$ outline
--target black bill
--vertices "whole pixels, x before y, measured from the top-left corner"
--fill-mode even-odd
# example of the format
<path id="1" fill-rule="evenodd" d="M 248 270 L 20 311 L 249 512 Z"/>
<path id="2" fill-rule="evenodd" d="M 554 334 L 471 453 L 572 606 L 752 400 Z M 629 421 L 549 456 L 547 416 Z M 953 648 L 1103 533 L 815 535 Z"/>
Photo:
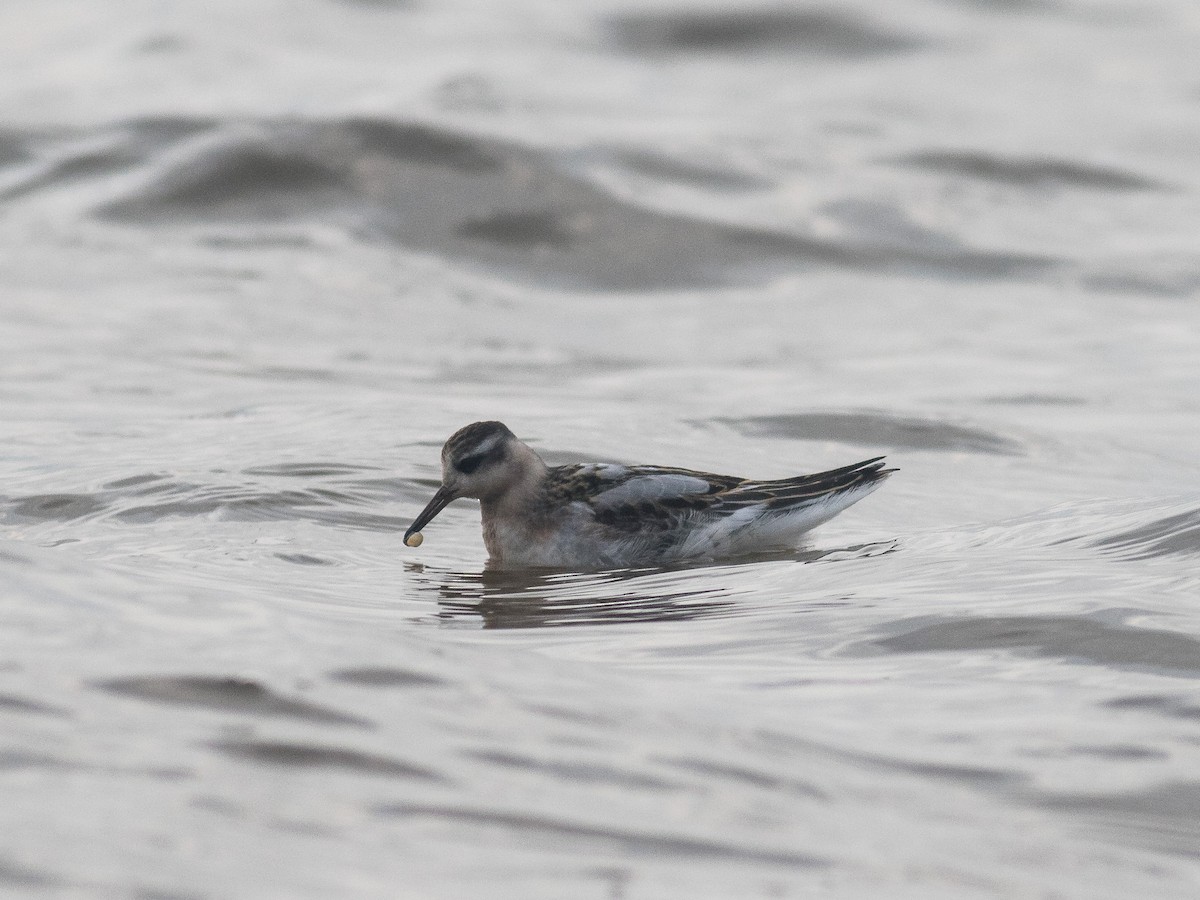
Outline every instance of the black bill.
<path id="1" fill-rule="evenodd" d="M 405 543 L 410 536 L 419 531 L 441 512 L 451 501 L 455 499 L 455 495 L 444 486 L 441 486 L 426 506 L 419 514 L 404 534 Z"/>

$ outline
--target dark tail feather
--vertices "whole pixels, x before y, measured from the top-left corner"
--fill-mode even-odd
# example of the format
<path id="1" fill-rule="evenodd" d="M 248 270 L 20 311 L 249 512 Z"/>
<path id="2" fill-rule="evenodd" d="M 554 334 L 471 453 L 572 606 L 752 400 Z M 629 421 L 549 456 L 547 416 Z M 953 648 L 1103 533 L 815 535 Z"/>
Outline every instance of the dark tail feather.
<path id="1" fill-rule="evenodd" d="M 770 507 L 787 506 L 797 502 L 828 494 L 837 493 L 883 480 L 898 468 L 885 468 L 884 457 L 880 456 L 850 465 L 818 473 L 772 482 L 768 485 L 773 495 L 768 502 Z"/>

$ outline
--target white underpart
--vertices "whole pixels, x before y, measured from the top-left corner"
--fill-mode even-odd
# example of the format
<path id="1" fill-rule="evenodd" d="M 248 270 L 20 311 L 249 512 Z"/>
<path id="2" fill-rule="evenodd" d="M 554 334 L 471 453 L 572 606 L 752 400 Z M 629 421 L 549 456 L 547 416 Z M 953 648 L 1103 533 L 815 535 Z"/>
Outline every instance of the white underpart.
<path id="1" fill-rule="evenodd" d="M 797 547 L 803 534 L 827 521 L 877 488 L 882 482 L 875 481 L 814 499 L 803 504 L 780 510 L 768 510 L 764 503 L 745 507 L 729 515 L 716 518 L 681 535 L 681 539 L 669 555 L 672 560 L 725 556 Z"/>

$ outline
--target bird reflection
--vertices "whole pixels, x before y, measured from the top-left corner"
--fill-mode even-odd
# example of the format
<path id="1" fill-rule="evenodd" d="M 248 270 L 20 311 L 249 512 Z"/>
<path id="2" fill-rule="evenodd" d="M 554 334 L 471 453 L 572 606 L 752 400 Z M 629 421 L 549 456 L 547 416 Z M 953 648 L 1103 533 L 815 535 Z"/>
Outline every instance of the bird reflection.
<path id="1" fill-rule="evenodd" d="M 737 595 L 745 591 L 745 583 L 725 578 L 695 576 L 742 571 L 750 564 L 769 561 L 799 563 L 880 555 L 895 549 L 894 542 L 821 550 L 804 550 L 770 554 L 706 566 L 640 568 L 581 573 L 552 570 L 506 570 L 490 568 L 470 573 L 441 571 L 419 566 L 407 567 L 421 588 L 437 593 L 438 620 L 449 627 L 528 628 L 683 621 L 739 615 Z"/>

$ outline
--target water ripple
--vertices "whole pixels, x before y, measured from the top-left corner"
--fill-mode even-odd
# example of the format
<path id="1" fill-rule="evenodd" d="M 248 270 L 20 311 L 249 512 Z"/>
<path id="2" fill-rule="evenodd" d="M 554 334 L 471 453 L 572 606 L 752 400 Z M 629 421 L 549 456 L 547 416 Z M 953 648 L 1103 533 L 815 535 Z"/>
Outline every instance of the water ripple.
<path id="1" fill-rule="evenodd" d="M 836 7 L 799 9 L 776 6 L 760 8 L 704 11 L 692 10 L 657 13 L 635 13 L 613 18 L 609 24 L 610 35 L 624 48 L 641 53 L 715 52 L 732 53 L 757 53 L 771 51 L 851 58 L 915 52 L 928 42 L 847 14 Z"/>
<path id="2" fill-rule="evenodd" d="M 604 845 L 625 853 L 663 858 L 680 857 L 711 861 L 734 861 L 804 869 L 827 866 L 830 862 L 819 857 L 795 852 L 740 845 L 730 842 L 663 833 L 641 832 L 631 829 L 593 825 L 531 813 L 511 812 L 463 806 L 405 803 L 394 803 L 377 807 L 378 814 L 388 817 L 410 819 L 419 818 L 484 827 L 496 827 L 534 839 L 574 840 Z"/>
<path id="3" fill-rule="evenodd" d="M 23 865 L 5 857 L 0 857 L 0 885 L 7 885 L 15 889 L 59 889 L 64 890 L 72 886 L 64 878 L 48 870 Z"/>
<path id="4" fill-rule="evenodd" d="M 440 687 L 449 684 L 446 680 L 436 676 L 411 670 L 391 667 L 355 667 L 338 670 L 328 673 L 328 677 L 335 681 L 362 686 L 395 688 L 426 687 Z"/>
<path id="5" fill-rule="evenodd" d="M 887 626 L 892 635 L 852 644 L 845 652 L 849 655 L 898 654 L 978 651 L 983 650 L 1015 650 L 1037 657 L 1095 664 L 1107 667 L 1187 677 L 1200 677 L 1200 640 L 1179 632 L 1112 624 L 1081 616 L 995 616 L 991 617 L 951 618 L 931 621 L 901 620 Z"/>
<path id="6" fill-rule="evenodd" d="M 95 178 L 111 198 L 93 208 L 99 218 L 150 228 L 176 223 L 236 223 L 251 242 L 259 239 L 260 226 L 336 227 L 512 277 L 580 289 L 645 290 L 753 282 L 799 267 L 901 273 L 956 279 L 1036 279 L 1063 266 L 1062 259 L 1023 251 L 971 247 L 952 235 L 924 230 L 901 208 L 880 210 L 881 203 L 848 199 L 826 205 L 819 216 L 841 224 L 839 235 L 720 221 L 650 208 L 639 201 L 639 192 L 614 193 L 572 167 L 571 155 L 424 123 L 350 117 L 330 120 L 264 119 L 253 121 L 135 120 L 105 130 L 102 135 L 63 136 L 52 152 L 57 162 L 17 179 L 0 199 L 12 200 L 55 187 L 64 179 Z M 836 14 L 783 13 L 782 25 L 772 14 L 736 13 L 708 24 L 713 33 L 807 36 L 850 53 L 889 43 Z M 695 168 L 660 161 L 637 176 L 672 181 Z M 746 179 L 733 170 L 726 177 L 708 172 L 701 178 L 721 190 Z M 633 17 L 625 23 L 634 30 L 659 27 Z M 328 381 L 332 373 L 317 370 L 309 376 Z"/>
<path id="7" fill-rule="evenodd" d="M 211 742 L 208 746 L 235 757 L 280 767 L 334 769 L 359 774 L 378 775 L 423 781 L 444 782 L 445 778 L 433 770 L 406 762 L 349 748 L 280 741 L 254 740 L 220 740 Z"/>
<path id="8" fill-rule="evenodd" d="M 1074 160 L 1063 160 L 1044 157 L 1019 158 L 1002 156 L 985 151 L 943 151 L 929 150 L 892 158 L 891 163 L 951 175 L 1001 183 L 1022 188 L 1037 189 L 1060 187 L 1115 191 L 1162 190 L 1168 186 L 1155 180 L 1117 167 L 1094 165 Z"/>
<path id="9" fill-rule="evenodd" d="M 1104 832 L 1109 833 L 1123 844 L 1128 843 L 1191 859 L 1200 858 L 1200 783 L 1193 781 L 1159 783 L 1146 789 L 1108 793 L 1047 794 L 1036 801 L 1042 807 L 1070 813 Z"/>
<path id="10" fill-rule="evenodd" d="M 373 470 L 362 467 L 325 463 L 286 463 L 249 467 L 244 472 L 257 480 L 236 483 L 196 483 L 157 473 L 130 476 L 109 481 L 97 492 L 55 493 L 0 498 L 0 521 L 20 524 L 77 522 L 100 517 L 131 524 L 150 524 L 171 518 L 216 515 L 229 520 L 248 521 L 302 519 L 321 523 L 388 532 L 403 530 L 408 520 L 369 512 L 363 509 L 391 499 L 399 491 L 420 500 L 426 494 L 426 483 L 399 479 L 353 477 Z M 293 558 L 289 561 L 313 564 L 326 563 L 321 557 Z M 296 486 L 273 487 L 274 479 L 292 479 Z M 271 479 L 265 484 L 257 479 Z"/>
<path id="11" fill-rule="evenodd" d="M 844 413 L 820 411 L 816 412 L 713 419 L 747 436 L 829 441 L 869 447 L 937 451 L 964 451 L 1003 455 L 1021 455 L 1022 446 L 1013 439 L 978 428 L 935 420 L 898 416 L 882 412 L 866 411 Z"/>
<path id="12" fill-rule="evenodd" d="M 8 500 L 4 518 L 11 522 L 21 523 L 53 521 L 64 522 L 82 519 L 97 515 L 110 505 L 101 498 L 88 494 L 57 493 L 53 494 L 32 495 Z"/>
<path id="13" fill-rule="evenodd" d="M 58 707 L 17 696 L 8 694 L 0 694 L 0 712 L 9 712 L 42 715 L 64 718 L 70 717 L 70 713 Z"/>
<path id="14" fill-rule="evenodd" d="M 95 682 L 95 686 L 109 693 L 167 705 L 194 706 L 222 711 L 249 714 L 257 716 L 293 718 L 317 723 L 371 727 L 374 723 L 360 717 L 302 700 L 280 695 L 256 681 L 232 677 L 200 675 L 162 675 L 121 677 Z"/>
<path id="15" fill-rule="evenodd" d="M 1106 536 L 1093 542 L 1092 546 L 1131 559 L 1143 559 L 1171 555 L 1200 555 L 1200 507 L 1180 514 L 1167 516 L 1119 533 Z"/>
<path id="16" fill-rule="evenodd" d="M 682 784 L 653 775 L 595 760 L 540 758 L 507 750 L 488 749 L 472 751 L 466 754 L 472 758 L 494 766 L 522 771 L 535 775 L 546 775 L 575 785 L 584 784 L 603 784 L 619 788 L 633 790 L 677 791 L 682 789 Z"/>
<path id="17" fill-rule="evenodd" d="M 789 776 L 783 776 L 751 768 L 743 764 L 720 761 L 698 756 L 676 756 L 672 757 L 658 757 L 656 761 L 670 768 L 700 776 L 707 783 L 715 779 L 766 791 L 796 794 L 819 800 L 829 800 L 827 793 L 808 782 Z"/>

